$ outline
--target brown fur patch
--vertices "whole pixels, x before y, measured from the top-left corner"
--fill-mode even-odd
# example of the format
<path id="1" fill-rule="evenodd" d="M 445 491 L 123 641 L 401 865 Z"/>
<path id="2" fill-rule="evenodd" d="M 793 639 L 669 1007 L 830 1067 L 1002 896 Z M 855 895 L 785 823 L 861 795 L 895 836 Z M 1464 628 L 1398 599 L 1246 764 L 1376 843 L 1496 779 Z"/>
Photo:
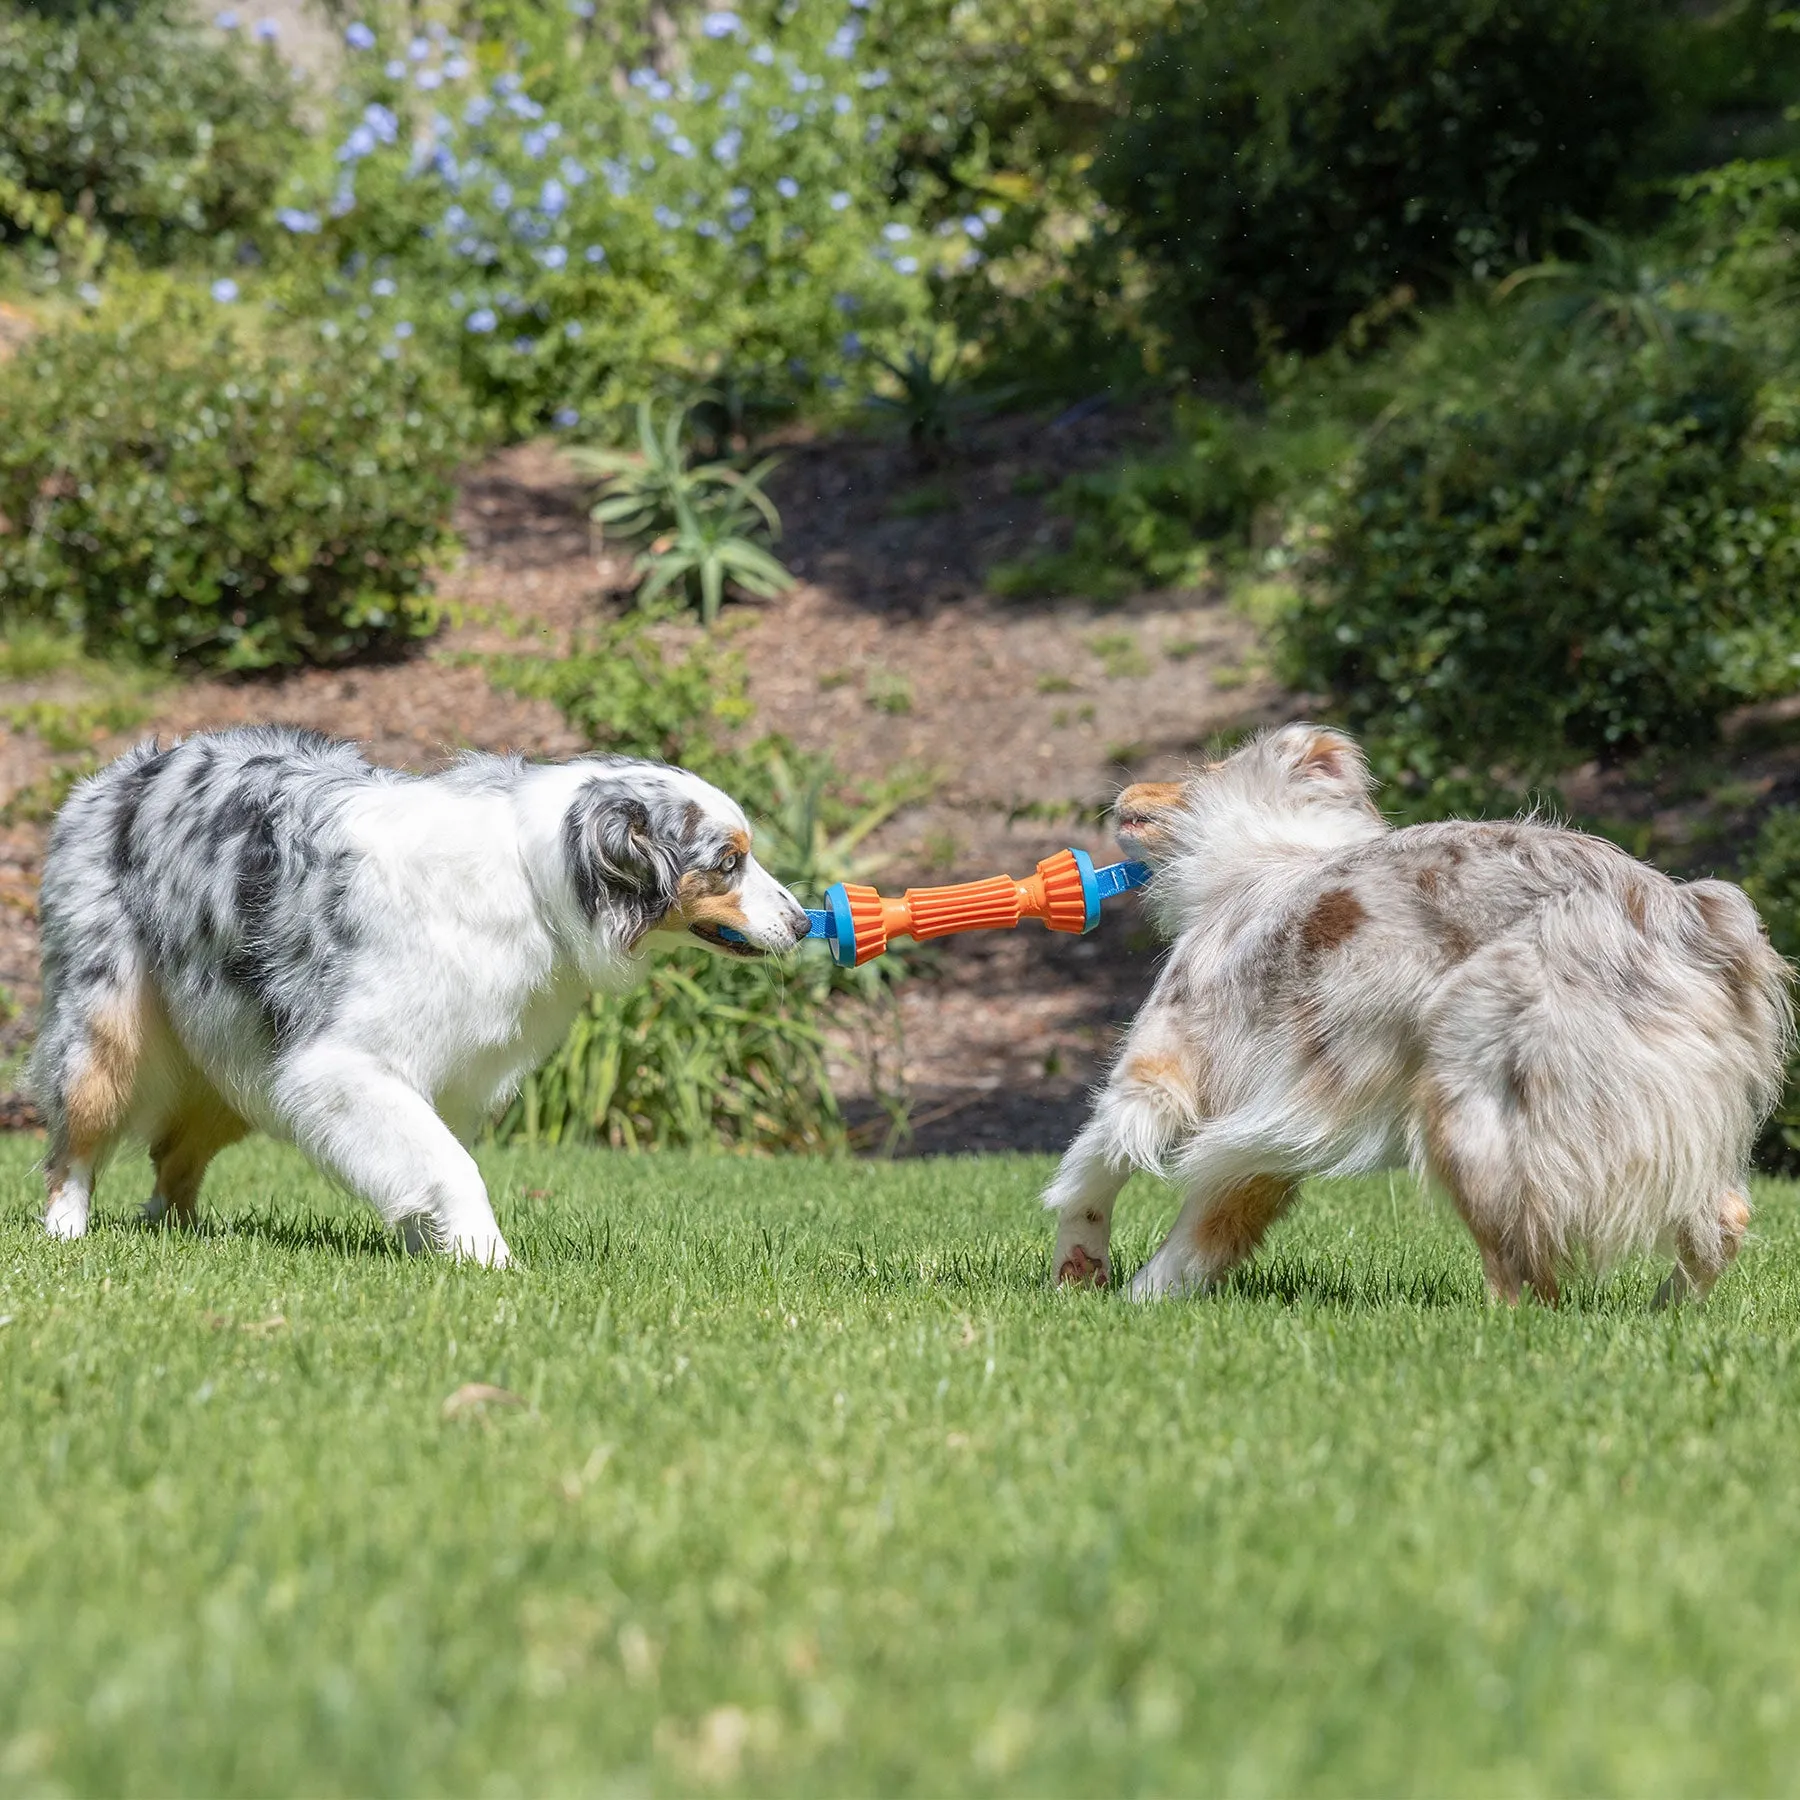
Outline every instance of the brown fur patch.
<path id="1" fill-rule="evenodd" d="M 199 1190 L 210 1160 L 221 1150 L 245 1137 L 250 1127 L 211 1089 L 189 1097 L 152 1148 L 156 1189 L 177 1216 L 188 1221 L 193 1215 Z"/>
<path id="2" fill-rule="evenodd" d="M 1157 1088 L 1174 1093 L 1188 1104 L 1195 1096 L 1196 1083 L 1184 1060 L 1170 1053 L 1147 1052 L 1134 1057 L 1126 1064 L 1123 1072 L 1127 1079 L 1142 1086 Z"/>
<path id="3" fill-rule="evenodd" d="M 1418 889 L 1427 897 L 1435 900 L 1439 894 L 1441 879 L 1441 872 L 1437 867 L 1428 866 L 1419 870 L 1415 878 Z"/>
<path id="4" fill-rule="evenodd" d="M 1121 833 L 1127 833 L 1147 850 L 1158 854 L 1169 844 L 1169 818 L 1179 807 L 1185 787 L 1182 782 L 1136 783 L 1122 791 L 1114 805 L 1115 827 Z"/>
<path id="5" fill-rule="evenodd" d="M 703 894 L 679 908 L 682 924 L 703 924 L 728 927 L 741 933 L 749 933 L 749 924 L 739 904 L 739 897 L 734 891 L 720 894 Z"/>
<path id="6" fill-rule="evenodd" d="M 1323 893 L 1301 926 L 1301 945 L 1309 955 L 1318 956 L 1339 947 L 1353 935 L 1369 916 L 1354 894 L 1348 888 L 1334 888 Z"/>
<path id="7" fill-rule="evenodd" d="M 69 1087 L 66 1099 L 68 1153 L 76 1160 L 92 1160 L 121 1129 L 130 1108 L 145 1031 L 142 1001 L 138 998 L 97 1016 L 89 1026 L 87 1063 Z"/>
<path id="8" fill-rule="evenodd" d="M 1271 1225 L 1287 1207 L 1295 1190 L 1295 1183 L 1282 1177 L 1256 1176 L 1243 1181 L 1226 1192 L 1199 1221 L 1195 1229 L 1195 1247 L 1213 1271 L 1221 1273 L 1252 1254 Z"/>
<path id="9" fill-rule="evenodd" d="M 1632 923 L 1641 934 L 1646 930 L 1648 909 L 1646 892 L 1641 882 L 1633 881 L 1626 886 L 1623 896 L 1625 909 Z"/>

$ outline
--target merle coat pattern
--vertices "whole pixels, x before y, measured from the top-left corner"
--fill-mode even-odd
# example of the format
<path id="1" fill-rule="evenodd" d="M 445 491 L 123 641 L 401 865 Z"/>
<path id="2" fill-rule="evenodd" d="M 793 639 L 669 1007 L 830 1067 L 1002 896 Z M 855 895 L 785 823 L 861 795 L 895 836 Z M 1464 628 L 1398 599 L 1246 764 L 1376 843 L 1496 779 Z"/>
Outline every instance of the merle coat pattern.
<path id="1" fill-rule="evenodd" d="M 149 1142 L 157 1180 L 148 1215 L 191 1219 L 204 1170 L 215 1152 L 254 1128 L 291 1141 L 380 1212 L 458 1255 L 497 1265 L 509 1257 L 466 1143 L 562 1035 L 589 991 L 626 989 L 641 977 L 651 936 L 685 933 L 726 954 L 787 951 L 806 930 L 803 910 L 754 860 L 746 818 L 727 796 L 682 769 L 613 758 L 546 766 L 472 754 L 438 776 L 419 778 L 369 766 L 352 747 L 286 728 L 252 728 L 135 749 L 74 790 L 53 828 L 41 890 L 45 1004 L 32 1075 L 49 1127 L 47 1229 L 68 1238 L 86 1231 L 95 1178 L 111 1149 L 128 1136 Z"/>
<path id="2" fill-rule="evenodd" d="M 1563 1268 L 1660 1246 L 1678 1262 L 1665 1296 L 1703 1295 L 1737 1251 L 1749 1222 L 1746 1164 L 1757 1130 L 1778 1096 L 1791 1024 L 1788 974 L 1742 890 L 1720 881 L 1677 883 L 1602 840 L 1530 820 L 1388 827 L 1370 801 L 1370 775 L 1356 746 L 1338 733 L 1296 724 L 1264 736 L 1184 782 L 1128 788 L 1117 803 L 1120 840 L 1154 866 L 1148 901 L 1173 940 L 1167 964 L 1045 1198 L 1060 1218 L 1053 1268 L 1061 1282 L 1109 1281 L 1114 1200 L 1133 1168 L 1168 1169 L 1186 1194 L 1176 1225 L 1130 1286 L 1140 1299 L 1210 1287 L 1252 1252 L 1307 1175 L 1410 1166 L 1448 1194 L 1478 1245 L 1492 1293 L 1516 1301 L 1526 1285 L 1551 1298 Z"/>

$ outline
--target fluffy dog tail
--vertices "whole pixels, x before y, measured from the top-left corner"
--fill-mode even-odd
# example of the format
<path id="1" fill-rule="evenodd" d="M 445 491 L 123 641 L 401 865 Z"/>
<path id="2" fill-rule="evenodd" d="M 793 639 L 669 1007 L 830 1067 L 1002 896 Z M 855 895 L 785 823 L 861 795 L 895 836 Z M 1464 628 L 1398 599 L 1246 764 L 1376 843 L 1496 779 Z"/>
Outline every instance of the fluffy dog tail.
<path id="1" fill-rule="evenodd" d="M 1793 1024 L 1789 966 L 1770 947 L 1747 895 L 1727 884 L 1643 881 L 1623 894 L 1621 919 L 1596 920 L 1591 893 L 1540 913 L 1520 936 L 1494 944 L 1466 965 L 1433 1061 L 1435 1083 L 1423 1098 L 1421 1160 L 1450 1189 L 1473 1232 L 1503 1267 L 1541 1286 L 1553 1285 L 1557 1268 L 1582 1256 L 1599 1269 L 1630 1251 L 1670 1249 L 1702 1290 L 1735 1252 L 1749 1216 L 1745 1174 L 1756 1134 L 1779 1096 Z"/>

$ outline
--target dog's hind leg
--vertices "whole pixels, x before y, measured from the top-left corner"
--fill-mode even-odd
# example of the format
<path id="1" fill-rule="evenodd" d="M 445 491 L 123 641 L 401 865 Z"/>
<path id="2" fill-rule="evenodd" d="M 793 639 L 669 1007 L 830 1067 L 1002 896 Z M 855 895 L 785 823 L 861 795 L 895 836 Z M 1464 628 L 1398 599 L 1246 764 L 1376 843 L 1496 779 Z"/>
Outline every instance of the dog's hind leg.
<path id="1" fill-rule="evenodd" d="M 1259 1174 L 1235 1177 L 1222 1172 L 1194 1183 L 1167 1238 L 1131 1282 L 1130 1296 L 1139 1300 L 1191 1293 L 1215 1287 L 1229 1271 L 1252 1255 L 1270 1227 L 1291 1204 L 1298 1183 L 1286 1176 Z"/>
<path id="2" fill-rule="evenodd" d="M 1682 1226 L 1677 1235 L 1678 1266 L 1659 1288 L 1653 1304 L 1661 1308 L 1676 1302 L 1704 1300 L 1719 1277 L 1739 1253 L 1749 1225 L 1751 1211 L 1748 1199 L 1741 1189 L 1726 1189 L 1718 1199 L 1716 1229 L 1708 1230 L 1706 1221 Z"/>
<path id="3" fill-rule="evenodd" d="M 369 1057 L 319 1043 L 288 1064 L 276 1086 L 275 1100 L 298 1145 L 320 1165 L 375 1208 L 390 1226 L 409 1230 L 419 1221 L 433 1243 L 451 1256 L 502 1268 L 511 1260 L 474 1160 L 423 1095 Z"/>
<path id="4" fill-rule="evenodd" d="M 145 997 L 141 986 L 98 994 L 55 1046 L 41 1082 L 49 1125 L 49 1146 L 45 1164 L 47 1191 L 45 1226 L 51 1236 L 75 1239 L 86 1234 L 97 1173 L 128 1123 L 136 1096 L 147 1026 Z"/>
<path id="5" fill-rule="evenodd" d="M 153 1192 L 144 1209 L 146 1223 L 157 1224 L 170 1217 L 178 1225 L 191 1228 L 195 1221 L 197 1197 L 208 1165 L 218 1152 L 246 1135 L 248 1127 L 210 1086 L 186 1092 L 180 1105 L 151 1146 L 155 1178 Z"/>

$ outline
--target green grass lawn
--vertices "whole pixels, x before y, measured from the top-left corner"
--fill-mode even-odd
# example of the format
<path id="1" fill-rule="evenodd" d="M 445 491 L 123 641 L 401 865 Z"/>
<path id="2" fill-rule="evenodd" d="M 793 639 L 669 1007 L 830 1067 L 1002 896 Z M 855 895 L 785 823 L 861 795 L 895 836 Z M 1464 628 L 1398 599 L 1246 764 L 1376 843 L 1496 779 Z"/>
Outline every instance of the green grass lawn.
<path id="1" fill-rule="evenodd" d="M 872 1165 L 511 1153 L 486 1159 L 500 1215 L 522 1266 L 498 1275 L 406 1258 L 291 1154 L 246 1146 L 215 1166 L 203 1236 L 152 1235 L 127 1221 L 148 1175 L 132 1163 L 103 1186 L 97 1233 L 72 1247 L 39 1236 L 30 1141 L 0 1142 L 0 1790 L 130 1793 L 756 1792 L 1689 1793 L 1793 1789 L 1800 1757 L 1800 1222 L 1794 1187 L 1764 1186 L 1756 1241 L 1703 1312 L 1649 1313 L 1656 1270 L 1636 1267 L 1552 1310 L 1490 1310 L 1470 1245 L 1403 1182 L 1325 1185 L 1225 1297 L 1139 1310 L 1115 1296 L 1051 1293 L 1037 1159 Z M 1148 1251 L 1168 1195 L 1127 1192 L 1120 1266 Z M 525 1404 L 444 1407 L 475 1381 L 511 1389 Z"/>

